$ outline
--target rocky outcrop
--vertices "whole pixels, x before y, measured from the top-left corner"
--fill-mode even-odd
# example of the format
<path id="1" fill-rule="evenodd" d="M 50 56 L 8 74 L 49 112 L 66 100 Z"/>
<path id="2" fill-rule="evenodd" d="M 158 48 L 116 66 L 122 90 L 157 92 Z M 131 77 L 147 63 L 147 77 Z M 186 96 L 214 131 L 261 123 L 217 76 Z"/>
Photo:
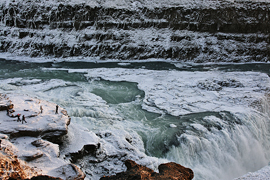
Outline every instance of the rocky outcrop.
<path id="1" fill-rule="evenodd" d="M 77 152 L 73 152 L 69 153 L 69 154 L 71 158 L 71 162 L 75 163 L 77 160 L 82 158 L 87 155 L 91 154 L 91 155 L 95 156 L 95 154 L 98 149 L 99 147 L 100 149 L 100 143 L 96 144 L 88 144 L 84 145 L 82 149 Z"/>
<path id="2" fill-rule="evenodd" d="M 44 139 L 57 143 L 61 143 L 61 137 L 67 134 L 67 129 L 70 122 L 70 118 L 65 111 L 64 112 L 60 106 L 61 113 L 57 114 L 55 112 L 55 105 L 48 102 L 39 100 L 34 98 L 29 98 L 28 96 L 16 95 L 10 95 L 7 97 L 1 96 L 1 101 L 3 104 L 4 110 L 10 109 L 7 113 L 3 122 L 1 122 L 0 133 L 8 134 L 12 137 L 31 136 L 36 137 L 40 136 Z M 40 112 L 40 106 L 43 106 L 45 112 L 43 113 Z M 25 116 L 26 123 L 22 121 L 22 116 Z M 47 111 L 50 114 L 46 114 Z"/>
<path id="3" fill-rule="evenodd" d="M 15 156 L 13 155 L 7 155 L 3 154 L 0 150 L 0 164 L 1 168 L 0 173 L 0 179 L 4 180 L 11 179 L 24 179 L 28 178 L 32 173 L 33 175 L 37 174 L 34 170 L 29 167 L 29 166 L 21 164 L 20 160 Z"/>
<path id="4" fill-rule="evenodd" d="M 8 139 L 4 139 L 1 141 L 0 156 L 0 164 L 1 168 L 0 175 L 0 179 L 6 180 L 7 179 L 56 179 L 60 180 L 73 179 L 82 180 L 86 177 L 82 170 L 75 165 L 70 163 L 65 162 L 59 158 L 59 147 L 54 144 L 44 140 L 39 140 L 31 141 L 36 138 L 22 137 L 17 139 L 12 139 L 12 144 Z M 34 145 L 35 147 L 30 146 Z M 42 169 L 39 168 L 42 167 Z"/>
<path id="5" fill-rule="evenodd" d="M 6 148 L 1 150 L 0 153 L 0 168 L 1 166 L 0 176 L 1 180 L 15 180 L 19 179 L 32 180 L 54 180 L 71 179 L 75 179 L 80 180 L 84 179 L 85 176 L 83 172 L 76 166 L 71 164 L 59 167 L 60 168 L 53 170 L 56 171 L 60 171 L 64 178 L 50 176 L 46 175 L 42 175 L 37 171 L 33 168 L 30 167 L 21 160 L 15 156 L 9 153 L 4 153 L 8 150 Z M 72 170 L 73 174 L 71 172 Z"/>
<path id="6" fill-rule="evenodd" d="M 116 175 L 112 176 L 102 177 L 101 180 L 124 180 L 128 179 L 139 180 L 153 180 L 157 179 L 162 180 L 189 180 L 193 179 L 194 175 L 192 170 L 188 168 L 186 168 L 176 163 L 170 162 L 171 163 L 162 164 L 158 167 L 159 171 L 159 173 L 154 172 L 153 170 L 148 168 L 144 166 L 142 166 L 131 160 L 127 160 L 125 163 L 127 170 L 126 172 L 118 173 Z"/>
<path id="7" fill-rule="evenodd" d="M 10 109 L 13 109 L 14 105 L 12 104 L 6 104 L 4 105 L 0 105 L 0 111 L 6 111 Z"/>
<path id="8" fill-rule="evenodd" d="M 33 98 L 26 95 L 21 95 L 10 94 L 6 95 L 0 95 L 0 104 L 4 107 L 0 113 L 0 179 L 6 180 L 11 179 L 74 179 L 81 180 L 85 178 L 85 175 L 80 168 L 73 164 L 67 162 L 60 158 L 60 152 L 59 145 L 55 142 L 62 142 L 62 136 L 67 135 L 67 127 L 70 123 L 70 119 L 67 113 L 63 108 L 59 107 L 59 113 L 55 110 L 56 106 L 55 104 L 45 101 Z M 22 116 L 24 116 L 26 121 L 22 121 Z"/>
<path id="9" fill-rule="evenodd" d="M 85 177 L 85 175 L 80 168 L 79 169 L 76 165 L 72 164 L 66 164 L 64 165 L 59 167 L 55 169 L 54 169 L 48 173 L 55 177 L 60 177 L 58 178 L 69 180 L 67 179 L 78 180 L 83 180 Z"/>
<path id="10" fill-rule="evenodd" d="M 45 2 L 36 3 L 29 1 L 18 0 L 14 3 L 0 5 L 0 17 L 2 24 L 0 34 L 0 51 L 20 55 L 25 55 L 33 57 L 41 56 L 58 57 L 97 57 L 103 59 L 130 59 L 169 58 L 181 61 L 209 62 L 225 62 L 269 61 L 270 53 L 270 39 L 269 35 L 270 29 L 270 3 L 264 2 L 201 1 L 192 3 L 163 6 L 150 7 L 145 4 L 132 7 L 113 7 L 102 5 L 95 6 L 84 3 L 79 4 L 69 3 L 61 3 L 49 4 Z"/>

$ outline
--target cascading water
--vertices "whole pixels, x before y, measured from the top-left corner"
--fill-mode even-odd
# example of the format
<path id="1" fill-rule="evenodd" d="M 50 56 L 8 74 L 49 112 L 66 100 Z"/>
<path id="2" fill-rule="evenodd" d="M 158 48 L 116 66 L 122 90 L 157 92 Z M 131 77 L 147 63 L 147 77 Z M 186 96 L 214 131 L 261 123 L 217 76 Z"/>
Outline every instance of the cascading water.
<path id="1" fill-rule="evenodd" d="M 202 119 L 203 122 L 207 122 L 208 127 L 199 122 L 188 125 L 187 128 L 183 134 L 177 136 L 179 142 L 179 146 L 172 146 L 166 156 L 169 160 L 175 160 L 184 164 L 189 167 L 193 167 L 193 169 L 197 174 L 197 179 L 206 179 L 205 176 L 207 173 L 207 179 L 216 179 L 217 177 L 220 179 L 232 179 L 240 174 L 244 174 L 248 171 L 255 171 L 261 167 L 268 163 L 269 155 L 268 149 L 270 145 L 266 145 L 269 140 L 269 118 L 262 114 L 257 113 L 253 114 L 254 112 L 249 115 L 230 115 L 228 120 L 228 113 L 220 112 L 219 117 L 213 116 L 207 116 Z M 232 118 L 237 118 L 239 122 L 227 122 L 232 120 Z"/>

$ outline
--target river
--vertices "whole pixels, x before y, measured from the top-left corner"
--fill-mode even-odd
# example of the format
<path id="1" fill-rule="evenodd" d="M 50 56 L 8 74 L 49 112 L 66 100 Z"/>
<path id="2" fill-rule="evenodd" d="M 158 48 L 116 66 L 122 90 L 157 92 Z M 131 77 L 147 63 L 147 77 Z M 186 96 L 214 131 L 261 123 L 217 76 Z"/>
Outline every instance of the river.
<path id="1" fill-rule="evenodd" d="M 154 60 L 150 61 L 126 61 L 84 62 L 80 61 L 74 62 L 56 61 L 39 63 L 0 59 L 0 93 L 20 93 L 43 99 L 58 104 L 66 109 L 71 117 L 71 131 L 75 131 L 79 127 L 84 128 L 97 134 L 102 140 L 101 154 L 94 163 L 87 163 L 94 157 L 85 157 L 76 163 L 86 172 L 88 179 L 97 179 L 103 175 L 110 175 L 124 170 L 123 161 L 129 158 L 155 169 L 158 163 L 172 161 L 193 169 L 195 180 L 205 179 L 210 180 L 219 179 L 226 180 L 238 177 L 248 172 L 257 170 L 267 165 L 270 159 L 269 108 L 269 85 L 270 64 L 260 63 L 236 64 L 193 64 Z M 131 144 L 133 148 L 125 148 L 126 140 Z"/>

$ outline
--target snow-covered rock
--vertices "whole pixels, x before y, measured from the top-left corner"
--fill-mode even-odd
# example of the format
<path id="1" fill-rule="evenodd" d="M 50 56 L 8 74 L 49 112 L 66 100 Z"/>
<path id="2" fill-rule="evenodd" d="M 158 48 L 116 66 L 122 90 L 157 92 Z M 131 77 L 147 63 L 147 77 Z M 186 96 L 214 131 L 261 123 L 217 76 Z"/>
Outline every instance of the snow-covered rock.
<path id="1" fill-rule="evenodd" d="M 259 170 L 255 172 L 250 172 L 238 178 L 233 179 L 236 180 L 269 180 L 270 178 L 270 166 L 268 166 L 270 165 L 266 166 Z"/>
<path id="2" fill-rule="evenodd" d="M 20 56 L 64 58 L 71 57 L 90 57 L 104 59 L 147 59 L 152 58 L 173 59 L 179 61 L 210 62 L 247 62 L 258 61 L 262 62 L 269 61 L 269 1 L 265 0 L 234 1 L 230 0 L 178 0 L 168 0 L 164 1 L 158 0 L 137 1 L 127 0 L 106 0 L 102 1 L 96 0 L 86 0 L 82 1 L 76 0 L 46 0 L 34 1 L 20 0 L 8 1 L 0 1 L 0 28 L 0 51 Z"/>
<path id="3" fill-rule="evenodd" d="M 14 174 L 6 173 L 0 174 L 0 179 L 7 179 L 10 177 L 15 178 L 30 178 L 37 175 L 47 175 L 64 179 L 84 179 L 85 175 L 77 166 L 67 161 L 60 157 L 60 152 L 59 145 L 54 142 L 60 142 L 62 136 L 67 134 L 68 126 L 70 122 L 70 119 L 66 111 L 62 108 L 60 106 L 56 112 L 56 105 L 52 103 L 27 96 L 28 95 L 7 94 L 9 95 L 0 95 L 2 107 L 8 107 L 4 111 L 0 111 L 0 140 L 1 138 L 0 154 L 1 164 L 10 164 L 7 168 L 11 171 L 17 171 L 21 174 Z M 24 115 L 25 119 L 25 122 L 21 120 Z M 10 163 L 9 163 L 9 159 L 15 159 Z M 15 160 L 17 164 L 12 164 Z M 18 114 L 20 115 L 20 119 L 18 118 Z M 12 110 L 10 107 L 12 103 Z"/>
<path id="4" fill-rule="evenodd" d="M 27 136 L 40 137 L 44 138 L 42 139 L 47 139 L 51 141 L 59 141 L 59 138 L 67 133 L 67 129 L 70 122 L 70 119 L 66 112 L 63 108 L 59 107 L 57 114 L 56 111 L 56 105 L 52 103 L 27 96 L 28 95 L 17 95 L 11 94 L 4 100 L 9 102 L 5 102 L 14 105 L 13 109 L 9 109 L 9 116 L 6 111 L 0 111 L 0 116 L 2 120 L 0 128 L 0 133 L 8 134 L 13 137 Z M 21 120 L 24 115 L 26 123 Z M 41 106 L 43 110 L 41 111 Z"/>

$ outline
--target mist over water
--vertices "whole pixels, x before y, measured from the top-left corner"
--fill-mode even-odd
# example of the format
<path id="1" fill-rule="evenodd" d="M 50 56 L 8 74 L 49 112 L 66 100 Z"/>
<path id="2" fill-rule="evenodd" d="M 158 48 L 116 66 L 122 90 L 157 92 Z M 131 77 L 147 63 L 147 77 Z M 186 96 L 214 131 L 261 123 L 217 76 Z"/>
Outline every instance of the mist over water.
<path id="1" fill-rule="evenodd" d="M 73 63 L 69 62 L 49 63 L 28 63 L 0 60 L 0 93 L 20 93 L 27 94 L 56 103 L 65 108 L 71 117 L 73 124 L 78 124 L 97 134 L 106 131 L 114 132 L 116 136 L 121 136 L 121 130 L 125 130 L 135 139 L 139 137 L 143 144 L 138 143 L 136 147 L 149 156 L 175 162 L 190 168 L 194 171 L 196 180 L 205 179 L 232 179 L 251 171 L 255 171 L 267 165 L 270 159 L 269 108 L 269 77 L 263 73 L 269 74 L 269 64 L 217 65 L 197 65 L 177 64 L 161 62 L 148 62 L 119 64 L 114 62 L 102 63 Z M 184 84 L 172 81 L 170 73 L 186 75 L 175 79 L 183 79 Z M 156 84 L 142 84 L 149 78 L 157 79 L 163 77 L 163 81 L 156 80 Z M 180 97 L 186 101 L 178 104 L 171 99 Z M 211 81 L 212 73 L 222 74 L 221 80 L 216 77 Z M 174 110 L 175 106 L 180 109 L 186 109 L 177 115 Z M 202 97 L 197 102 L 193 97 L 197 98 L 196 92 Z M 204 98 L 213 98 L 213 102 L 206 102 Z M 206 80 L 197 80 L 201 75 L 205 76 Z M 232 76 L 231 71 L 236 79 L 226 81 Z M 167 98 L 167 102 L 163 102 L 163 97 Z M 253 85 L 250 79 L 257 83 Z M 194 73 L 193 77 L 188 73 Z M 165 82 L 169 86 L 161 84 Z M 124 69 L 123 72 L 117 68 Z M 193 93 L 188 97 L 188 93 Z M 219 108 L 214 107 L 216 104 Z M 115 132 L 119 131 L 119 135 Z"/>

